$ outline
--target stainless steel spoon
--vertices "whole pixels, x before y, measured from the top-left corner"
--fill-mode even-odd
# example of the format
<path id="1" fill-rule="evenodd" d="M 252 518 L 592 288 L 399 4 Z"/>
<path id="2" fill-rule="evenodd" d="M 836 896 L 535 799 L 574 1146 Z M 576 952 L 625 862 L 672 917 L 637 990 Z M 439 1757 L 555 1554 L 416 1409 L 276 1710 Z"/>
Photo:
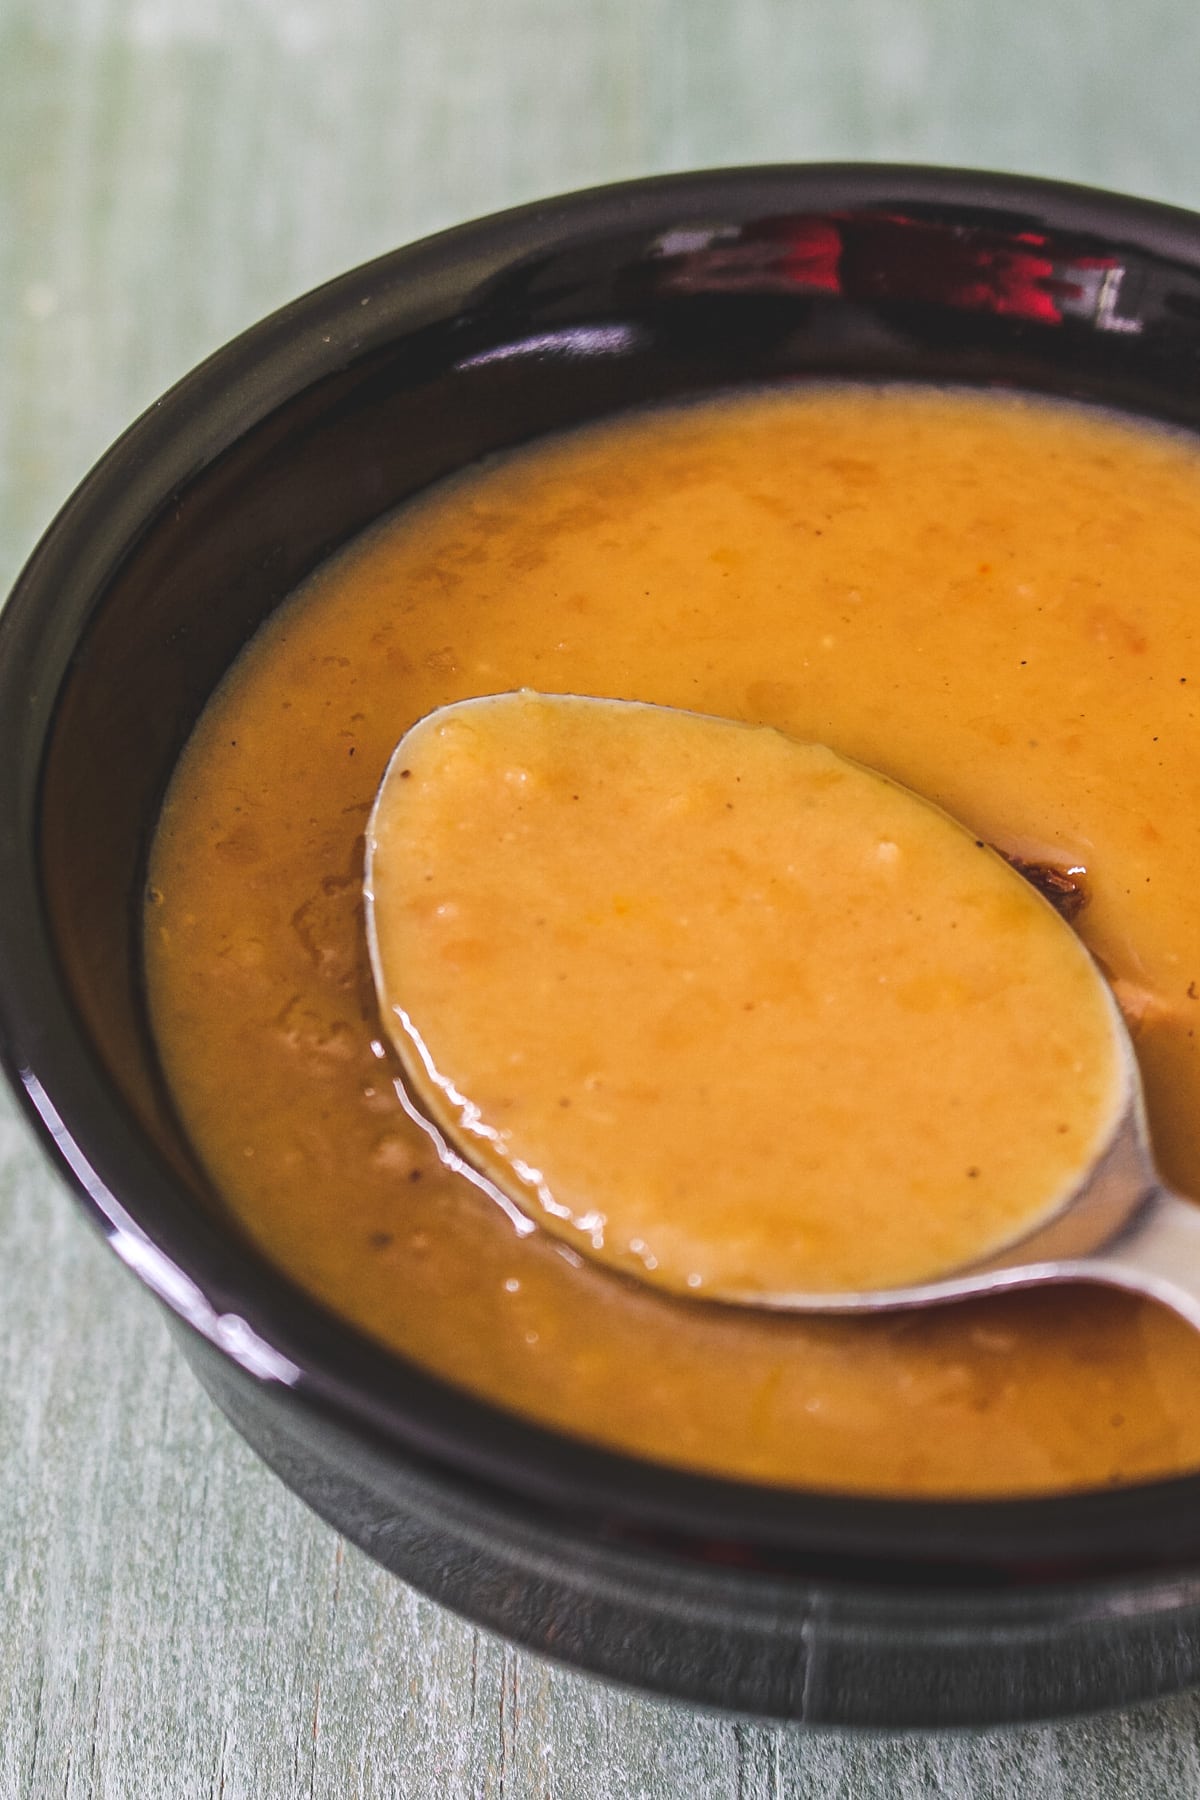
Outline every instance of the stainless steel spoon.
<path id="1" fill-rule="evenodd" d="M 1123 1078 L 1123 1099 L 1113 1131 L 1095 1161 L 1036 1226 L 984 1260 L 924 1283 L 863 1291 L 740 1292 L 710 1285 L 693 1299 L 771 1311 L 852 1314 L 916 1308 L 1002 1291 L 1057 1282 L 1096 1282 L 1140 1293 L 1167 1305 L 1200 1330 L 1200 1208 L 1166 1189 L 1157 1174 L 1150 1145 L 1138 1064 L 1120 1011 L 1097 967 L 1093 976 L 1103 995 Z M 433 1122 L 411 1092 L 400 1091 L 407 1111 L 431 1136 L 443 1161 L 478 1184 L 502 1205 L 521 1230 L 535 1226 L 482 1166 L 470 1135 Z M 375 813 L 368 828 L 368 861 L 364 887 L 368 944 L 381 1011 L 387 1018 L 391 1004 L 383 989 L 371 868 Z M 382 780 L 375 808 L 403 759 L 397 752 Z"/>

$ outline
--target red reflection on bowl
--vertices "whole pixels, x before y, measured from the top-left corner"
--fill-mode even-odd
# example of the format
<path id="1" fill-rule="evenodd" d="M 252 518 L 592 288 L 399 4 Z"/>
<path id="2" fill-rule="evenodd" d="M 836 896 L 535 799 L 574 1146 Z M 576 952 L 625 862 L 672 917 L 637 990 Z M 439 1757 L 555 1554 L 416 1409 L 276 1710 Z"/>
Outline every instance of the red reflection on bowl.
<path id="1" fill-rule="evenodd" d="M 732 231 L 721 227 L 667 234 L 658 247 L 665 264 L 659 286 L 670 292 L 780 292 L 840 295 L 853 300 L 930 304 L 1056 325 L 1067 315 L 1082 317 L 1100 329 L 1137 332 L 1141 321 L 1121 317 L 1115 308 L 1124 271 L 1117 258 L 1081 254 L 1074 245 L 1032 231 L 1009 233 L 879 211 L 772 217 Z"/>

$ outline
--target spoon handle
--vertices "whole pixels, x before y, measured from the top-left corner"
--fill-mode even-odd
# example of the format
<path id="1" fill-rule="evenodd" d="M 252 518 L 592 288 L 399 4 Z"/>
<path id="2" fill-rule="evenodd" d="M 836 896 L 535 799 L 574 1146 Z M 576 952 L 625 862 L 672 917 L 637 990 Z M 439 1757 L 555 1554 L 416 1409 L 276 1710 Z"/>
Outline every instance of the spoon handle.
<path id="1" fill-rule="evenodd" d="M 1155 1183 L 1149 1187 L 1122 1232 L 1101 1250 L 1094 1253 L 1079 1270 L 1094 1279 L 1139 1292 L 1172 1308 L 1194 1327 L 1200 1330 L 1200 1206 Z"/>

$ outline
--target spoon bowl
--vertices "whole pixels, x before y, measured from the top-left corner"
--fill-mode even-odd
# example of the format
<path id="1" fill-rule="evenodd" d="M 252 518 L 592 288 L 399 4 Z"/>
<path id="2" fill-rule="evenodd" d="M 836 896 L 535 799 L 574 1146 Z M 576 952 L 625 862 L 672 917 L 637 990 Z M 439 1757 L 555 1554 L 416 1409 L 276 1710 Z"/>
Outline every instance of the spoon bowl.
<path id="1" fill-rule="evenodd" d="M 438 709 L 404 734 L 381 784 L 368 830 L 365 905 L 371 961 L 382 1014 L 402 1063 L 408 1111 L 434 1136 L 440 1155 L 502 1205 L 520 1232 L 540 1223 L 587 1255 L 692 1299 L 777 1311 L 850 1313 L 917 1307 L 1045 1281 L 1102 1280 L 1162 1299 L 1200 1326 L 1200 1213 L 1162 1187 L 1153 1166 L 1136 1057 L 1112 992 L 1070 926 L 1012 867 L 936 806 L 880 773 L 774 731 L 646 703 L 523 693 L 479 697 Z M 888 1174 L 888 1133 L 908 1108 L 921 1138 Z M 679 1041 L 680 1009 L 711 1024 L 700 1049 Z M 706 1057 L 737 1098 L 700 1088 Z M 765 1040 L 754 1008 L 791 1015 Z M 839 1142 L 821 1148 L 822 1118 L 832 1110 Z M 979 1065 L 964 1086 L 954 1066 L 970 1054 Z"/>

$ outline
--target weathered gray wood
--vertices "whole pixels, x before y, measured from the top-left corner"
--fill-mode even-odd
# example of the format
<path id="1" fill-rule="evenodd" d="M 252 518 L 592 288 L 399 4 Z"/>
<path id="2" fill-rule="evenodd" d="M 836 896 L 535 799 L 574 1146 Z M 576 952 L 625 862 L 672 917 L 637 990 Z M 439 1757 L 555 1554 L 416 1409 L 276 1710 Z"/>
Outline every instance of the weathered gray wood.
<path id="1" fill-rule="evenodd" d="M 1200 13 L 1167 0 L 1124 11 L 1046 0 L 658 0 L 131 0 L 0 0 L 0 587 L 5 586 L 55 506 L 122 424 L 207 351 L 274 305 L 344 267 L 431 228 L 545 192 L 652 170 L 764 159 L 885 156 L 1031 169 L 1200 203 L 1200 119 L 1194 96 Z M 637 1796 L 1046 1796 L 1200 1794 L 1200 1700 L 1190 1696 L 1106 1720 L 969 1738 L 851 1740 L 735 1724 L 617 1692 L 517 1653 L 418 1598 L 340 1542 L 277 1484 L 215 1415 L 172 1349 L 156 1312 L 77 1219 L 5 1102 L 0 1108 L 0 1799 L 273 1800 L 280 1796 L 637 1800 Z"/>

